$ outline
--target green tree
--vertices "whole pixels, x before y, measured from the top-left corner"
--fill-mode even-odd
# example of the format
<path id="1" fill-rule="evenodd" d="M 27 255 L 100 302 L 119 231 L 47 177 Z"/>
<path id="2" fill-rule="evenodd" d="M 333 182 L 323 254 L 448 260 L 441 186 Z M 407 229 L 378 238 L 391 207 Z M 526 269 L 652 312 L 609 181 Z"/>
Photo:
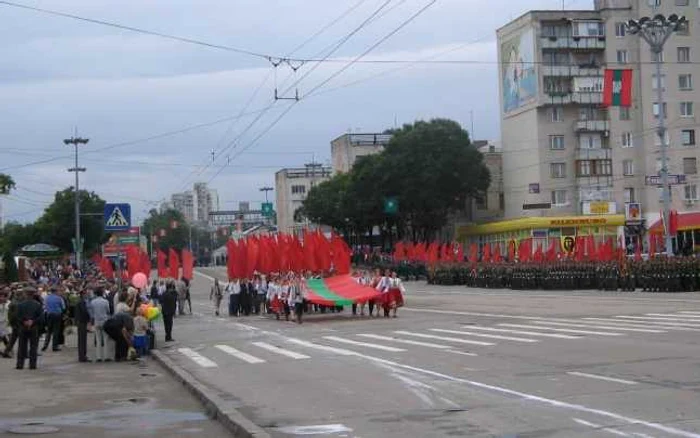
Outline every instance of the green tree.
<path id="1" fill-rule="evenodd" d="M 349 220 L 346 201 L 347 197 L 347 192 L 350 185 L 350 174 L 338 174 L 329 180 L 321 183 L 311 188 L 301 208 L 300 213 L 313 222 L 330 226 L 337 229 L 345 229 Z"/>
<path id="2" fill-rule="evenodd" d="M 394 197 L 398 200 L 400 212 L 397 220 L 412 233 L 414 239 L 428 239 L 434 233 L 445 225 L 449 214 L 464 208 L 467 199 L 482 193 L 488 188 L 490 181 L 489 171 L 483 162 L 483 156 L 471 143 L 468 133 L 456 122 L 445 119 L 435 119 L 428 122 L 420 121 L 393 131 L 393 137 L 382 154 L 383 159 L 381 186 L 386 196 Z"/>
<path id="3" fill-rule="evenodd" d="M 9 194 L 10 191 L 15 188 L 15 183 L 13 179 L 8 175 L 0 173 L 0 195 Z"/>
<path id="4" fill-rule="evenodd" d="M 12 254 L 25 245 L 41 242 L 44 240 L 40 230 L 33 224 L 20 224 L 11 222 L 11 223 L 6 224 L 0 235 L 0 252 L 8 253 Z"/>
<path id="5" fill-rule="evenodd" d="M 174 248 L 178 250 L 188 247 L 189 239 L 189 226 L 181 212 L 171 209 L 161 212 L 152 208 L 149 212 L 149 217 L 144 220 L 142 227 L 142 233 L 150 238 L 154 235 L 158 236 L 157 248 L 164 249 Z M 161 230 L 165 230 L 165 236 L 161 236 Z M 176 228 L 172 228 L 173 223 L 177 224 Z"/>
<path id="6" fill-rule="evenodd" d="M 74 237 L 75 223 L 75 211 L 74 207 L 75 193 L 74 187 L 70 187 L 56 193 L 53 202 L 45 210 L 43 214 L 35 223 L 42 241 L 56 246 L 66 253 L 73 251 L 72 241 Z M 81 209 L 81 235 L 84 240 L 84 252 L 89 253 L 98 249 L 99 245 L 105 242 L 107 238 L 104 228 L 102 214 L 104 210 L 105 201 L 95 193 L 80 189 L 79 194 Z"/>

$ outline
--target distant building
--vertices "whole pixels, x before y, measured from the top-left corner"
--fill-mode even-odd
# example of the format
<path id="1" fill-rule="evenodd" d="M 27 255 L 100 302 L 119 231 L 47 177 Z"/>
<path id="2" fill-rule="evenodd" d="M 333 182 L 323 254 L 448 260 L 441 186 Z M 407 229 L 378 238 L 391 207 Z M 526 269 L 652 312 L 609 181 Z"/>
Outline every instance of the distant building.
<path id="1" fill-rule="evenodd" d="M 217 191 L 209 189 L 206 183 L 200 182 L 193 185 L 193 190 L 180 193 L 176 193 L 171 196 L 171 200 L 172 208 L 182 213 L 186 220 L 191 223 L 197 223 L 204 224 L 208 222 L 210 212 L 219 210 L 219 199 Z"/>
<path id="2" fill-rule="evenodd" d="M 302 205 L 310 189 L 317 184 L 330 179 L 332 171 L 330 167 L 325 167 L 321 164 L 317 163 L 311 163 L 302 168 L 288 168 L 279 170 L 275 175 L 275 184 L 277 215 L 277 225 L 280 232 L 292 233 L 306 226 L 311 225 L 307 222 L 297 221 L 295 217 L 295 213 Z"/>
<path id="3" fill-rule="evenodd" d="M 496 142 L 483 140 L 474 141 L 474 145 L 483 155 L 484 163 L 488 169 L 490 174 L 490 184 L 484 195 L 470 200 L 466 207 L 466 215 L 469 222 L 483 222 L 496 220 L 504 218 L 505 200 L 502 166 L 503 166 L 503 156 L 500 144 Z"/>
<path id="4" fill-rule="evenodd" d="M 347 173 L 353 166 L 358 157 L 376 154 L 382 151 L 392 138 L 392 134 L 371 133 L 357 134 L 347 133 L 331 141 L 332 168 L 335 173 Z"/>

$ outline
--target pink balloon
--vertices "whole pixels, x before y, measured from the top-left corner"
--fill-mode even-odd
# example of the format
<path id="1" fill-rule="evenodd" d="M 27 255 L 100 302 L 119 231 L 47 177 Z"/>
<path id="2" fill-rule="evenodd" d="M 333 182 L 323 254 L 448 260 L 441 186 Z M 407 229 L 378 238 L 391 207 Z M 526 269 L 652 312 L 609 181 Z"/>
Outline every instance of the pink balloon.
<path id="1" fill-rule="evenodd" d="M 134 275 L 132 279 L 132 284 L 136 287 L 140 289 L 145 287 L 148 283 L 148 279 L 145 274 L 139 272 Z"/>

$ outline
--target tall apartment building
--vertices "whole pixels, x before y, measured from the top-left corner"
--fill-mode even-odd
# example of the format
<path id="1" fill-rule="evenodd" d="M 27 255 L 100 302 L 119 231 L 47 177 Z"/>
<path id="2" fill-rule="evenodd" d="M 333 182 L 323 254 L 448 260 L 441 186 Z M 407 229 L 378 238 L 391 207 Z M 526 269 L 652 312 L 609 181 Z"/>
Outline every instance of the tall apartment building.
<path id="1" fill-rule="evenodd" d="M 333 172 L 347 173 L 353 166 L 358 157 L 372 155 L 381 152 L 391 139 L 392 134 L 370 133 L 347 133 L 331 141 L 331 151 Z"/>
<path id="2" fill-rule="evenodd" d="M 180 212 L 189 223 L 193 222 L 195 217 L 195 206 L 194 195 L 192 191 L 186 191 L 186 192 L 171 194 L 171 202 L 172 208 Z"/>
<path id="3" fill-rule="evenodd" d="M 201 224 L 207 223 L 209 219 L 209 213 L 219 209 L 219 199 L 217 191 L 209 188 L 206 183 L 200 182 L 193 185 L 193 190 L 186 191 L 181 193 L 176 193 L 171 196 L 171 204 L 174 209 L 180 211 L 188 222 L 192 223 L 197 222 Z"/>
<path id="4" fill-rule="evenodd" d="M 287 168 L 279 170 L 275 175 L 275 188 L 277 215 L 277 227 L 280 232 L 292 233 L 297 231 L 310 224 L 296 219 L 294 214 L 302 205 L 310 189 L 314 186 L 331 178 L 332 169 L 321 164 L 317 163 L 311 163 L 302 168 Z"/>
<path id="5" fill-rule="evenodd" d="M 624 22 L 658 14 L 686 16 L 690 28 L 669 38 L 663 54 L 662 79 L 666 104 L 662 112 L 668 124 L 669 173 L 686 175 L 687 184 L 672 186 L 672 207 L 680 212 L 698 210 L 698 157 L 697 138 L 700 128 L 697 114 L 700 96 L 700 75 L 697 63 L 700 59 L 700 5 L 697 0 L 595 0 L 595 10 L 577 11 L 531 11 L 498 29 L 503 175 L 506 217 L 537 216 L 556 216 L 625 213 L 625 203 L 639 203 L 648 225 L 658 220 L 661 207 L 660 188 L 644 184 L 646 176 L 658 175 L 660 168 L 660 143 L 655 130 L 659 110 L 656 97 L 655 72 L 650 49 L 640 37 L 626 34 Z M 605 67 L 633 69 L 633 103 L 631 107 L 602 107 L 603 76 Z"/>

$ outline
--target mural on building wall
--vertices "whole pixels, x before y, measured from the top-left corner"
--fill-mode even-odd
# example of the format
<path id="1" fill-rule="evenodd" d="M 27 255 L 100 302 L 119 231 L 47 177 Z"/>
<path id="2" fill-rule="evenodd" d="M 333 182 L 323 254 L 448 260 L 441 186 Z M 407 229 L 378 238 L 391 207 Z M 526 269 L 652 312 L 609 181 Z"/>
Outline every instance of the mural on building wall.
<path id="1" fill-rule="evenodd" d="M 524 105 L 537 96 L 537 79 L 534 61 L 534 33 L 532 28 L 516 35 L 502 43 L 501 50 L 501 86 L 504 112 L 509 112 Z"/>

